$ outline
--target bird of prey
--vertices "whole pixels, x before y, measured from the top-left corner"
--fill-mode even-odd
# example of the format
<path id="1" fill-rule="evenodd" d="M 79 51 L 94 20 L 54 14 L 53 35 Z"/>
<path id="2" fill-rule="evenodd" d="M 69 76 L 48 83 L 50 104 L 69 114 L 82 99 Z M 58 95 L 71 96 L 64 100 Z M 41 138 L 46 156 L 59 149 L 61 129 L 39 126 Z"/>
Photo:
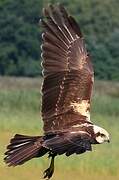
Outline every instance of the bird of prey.
<path id="1" fill-rule="evenodd" d="M 42 60 L 43 74 L 44 78 L 42 88 L 42 117 L 44 125 L 44 136 L 29 136 L 16 134 L 11 140 L 9 145 L 7 147 L 6 155 L 4 159 L 8 166 L 15 166 L 20 165 L 33 158 L 37 157 L 41 157 L 47 153 L 49 158 L 51 158 L 51 163 L 48 169 L 44 170 L 44 178 L 49 179 L 52 175 L 54 171 L 54 158 L 58 155 L 64 154 L 67 156 L 74 154 L 80 154 L 92 150 L 92 144 L 100 144 L 105 142 L 109 142 L 109 133 L 104 129 L 94 124 L 90 119 L 90 107 L 92 90 L 94 79 L 94 73 L 92 65 L 90 56 L 86 49 L 84 39 L 79 26 L 73 17 L 69 15 L 65 9 L 62 5 L 58 4 L 59 5 L 49 5 L 43 10 L 43 14 L 44 18 L 42 18 L 41 22 L 43 29 L 42 39 L 43 41 L 41 49 L 42 49 Z"/>

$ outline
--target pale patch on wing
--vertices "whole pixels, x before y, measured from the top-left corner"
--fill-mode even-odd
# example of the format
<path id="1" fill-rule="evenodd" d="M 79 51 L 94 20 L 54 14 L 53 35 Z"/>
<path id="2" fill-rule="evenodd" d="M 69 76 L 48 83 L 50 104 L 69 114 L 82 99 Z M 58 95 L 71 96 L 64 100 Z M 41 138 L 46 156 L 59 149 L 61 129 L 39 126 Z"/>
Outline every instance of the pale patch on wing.
<path id="1" fill-rule="evenodd" d="M 84 134 L 90 136 L 91 136 L 88 132 L 84 131 L 80 131 L 82 130 L 78 131 L 72 131 L 69 133 L 74 134 L 80 133 L 78 134 Z"/>
<path id="2" fill-rule="evenodd" d="M 82 58 L 80 61 L 80 64 L 79 69 L 82 70 L 84 66 L 84 64 L 87 63 L 83 60 L 86 60 Z"/>
<path id="3" fill-rule="evenodd" d="M 79 68 L 80 70 L 83 69 L 85 62 L 86 64 L 86 59 L 88 56 L 87 57 L 87 52 L 85 51 L 85 47 L 84 40 L 83 39 L 79 40 L 83 43 L 80 44 L 83 44 L 78 47 L 79 53 L 81 56 L 79 62 Z"/>
<path id="4" fill-rule="evenodd" d="M 74 127 L 78 128 L 76 127 L 81 127 L 81 125 L 80 124 L 77 124 L 72 126 L 72 127 L 76 128 Z"/>
<path id="5" fill-rule="evenodd" d="M 71 126 L 74 128 L 83 127 L 87 127 L 92 126 L 92 125 L 88 123 L 84 123 L 82 124 L 78 124 Z"/>
<path id="6" fill-rule="evenodd" d="M 80 58 L 79 65 L 79 69 L 82 70 L 84 66 L 84 64 L 86 64 L 85 58 L 86 60 L 86 56 L 85 53 L 81 59 Z"/>
<path id="7" fill-rule="evenodd" d="M 74 111 L 84 116 L 86 116 L 88 121 L 90 121 L 90 113 L 88 109 L 90 108 L 90 105 L 89 100 L 83 100 L 79 103 L 80 102 L 73 102 L 69 105 L 73 108 Z"/>
<path id="8" fill-rule="evenodd" d="M 73 131 L 69 133 L 73 134 L 77 133 L 77 132 L 82 134 L 86 134 L 86 132 L 84 131 Z"/>

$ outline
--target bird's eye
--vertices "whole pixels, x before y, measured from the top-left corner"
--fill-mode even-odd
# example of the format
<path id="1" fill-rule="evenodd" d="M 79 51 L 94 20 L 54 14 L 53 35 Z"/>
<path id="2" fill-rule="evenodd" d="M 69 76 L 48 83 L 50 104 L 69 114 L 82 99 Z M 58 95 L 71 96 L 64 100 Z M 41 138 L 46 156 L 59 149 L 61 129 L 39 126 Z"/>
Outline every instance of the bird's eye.
<path id="1" fill-rule="evenodd" d="M 104 134 L 100 134 L 101 137 L 105 137 L 105 135 Z"/>

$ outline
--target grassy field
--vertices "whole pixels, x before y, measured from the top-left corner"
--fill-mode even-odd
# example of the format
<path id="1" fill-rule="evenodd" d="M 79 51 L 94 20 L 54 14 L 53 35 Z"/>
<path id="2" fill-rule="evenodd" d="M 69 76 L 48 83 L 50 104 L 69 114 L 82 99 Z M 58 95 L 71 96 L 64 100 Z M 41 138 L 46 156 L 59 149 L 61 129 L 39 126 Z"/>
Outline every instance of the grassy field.
<path id="1" fill-rule="evenodd" d="M 26 134 L 31 135 L 38 135 L 42 133 L 42 123 L 40 113 L 40 101 L 41 103 L 40 90 L 41 80 L 37 78 L 36 79 L 24 78 L 0 78 L 0 145 L 0 179 L 3 180 L 9 179 L 10 180 L 38 180 L 42 179 L 42 171 L 48 167 L 49 162 L 46 156 L 40 159 L 34 159 L 20 167 L 13 168 L 9 168 L 4 164 L 3 159 L 6 145 L 8 144 L 10 138 L 16 133 Z M 91 117 L 92 121 L 101 126 L 105 128 L 110 132 L 111 138 L 111 143 L 109 144 L 97 145 L 93 147 L 93 152 L 87 153 L 77 156 L 76 155 L 69 157 L 61 156 L 56 158 L 55 166 L 56 170 L 54 175 L 53 180 L 66 180 L 66 178 L 69 180 L 75 179 L 73 180 L 105 180 L 106 178 L 109 180 L 119 180 L 119 83 L 105 82 L 96 82 L 94 92 L 92 107 L 92 112 Z"/>

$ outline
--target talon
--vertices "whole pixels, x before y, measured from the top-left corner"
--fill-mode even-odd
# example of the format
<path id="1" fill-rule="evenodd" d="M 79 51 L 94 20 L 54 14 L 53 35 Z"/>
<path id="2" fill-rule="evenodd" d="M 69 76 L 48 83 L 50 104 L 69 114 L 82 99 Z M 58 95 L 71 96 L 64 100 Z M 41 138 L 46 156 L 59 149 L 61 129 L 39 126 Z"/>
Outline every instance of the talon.
<path id="1" fill-rule="evenodd" d="M 48 178 L 48 179 L 52 176 L 51 173 L 50 168 L 49 168 L 45 170 L 44 173 L 44 178 Z"/>
<path id="2" fill-rule="evenodd" d="M 54 172 L 54 156 L 52 156 L 51 162 L 49 168 L 44 171 L 44 178 L 46 178 L 50 179 L 52 176 Z"/>

